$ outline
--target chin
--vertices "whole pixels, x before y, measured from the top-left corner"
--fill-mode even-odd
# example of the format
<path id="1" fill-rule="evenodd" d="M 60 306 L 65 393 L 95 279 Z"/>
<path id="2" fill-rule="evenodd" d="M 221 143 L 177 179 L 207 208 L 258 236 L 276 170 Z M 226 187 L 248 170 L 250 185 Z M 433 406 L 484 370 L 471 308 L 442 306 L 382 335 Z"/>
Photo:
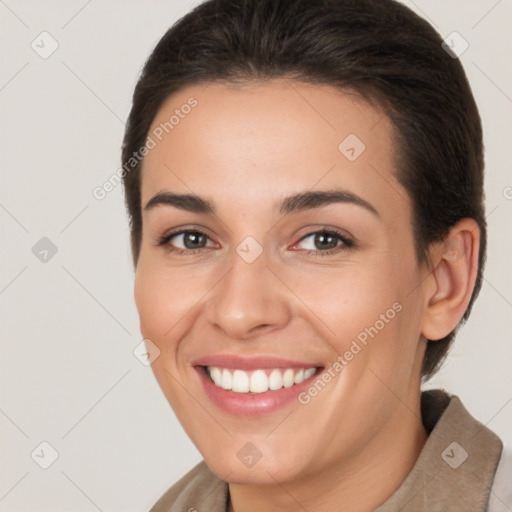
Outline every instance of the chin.
<path id="1" fill-rule="evenodd" d="M 265 460 L 265 456 L 261 453 L 261 458 L 254 457 L 250 459 L 250 449 L 244 449 L 234 452 L 232 456 L 226 452 L 222 457 L 203 455 L 206 463 L 212 472 L 218 477 L 232 484 L 249 485 L 274 485 L 278 482 L 283 482 L 297 477 L 299 468 L 290 462 L 288 464 L 283 461 L 273 458 L 273 460 Z"/>

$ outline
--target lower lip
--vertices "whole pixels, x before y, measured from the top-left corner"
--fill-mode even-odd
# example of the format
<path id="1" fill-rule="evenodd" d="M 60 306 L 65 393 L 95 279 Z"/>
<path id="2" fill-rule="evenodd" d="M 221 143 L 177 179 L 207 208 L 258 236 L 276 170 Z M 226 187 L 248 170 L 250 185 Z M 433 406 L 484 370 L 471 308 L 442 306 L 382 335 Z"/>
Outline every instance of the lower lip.
<path id="1" fill-rule="evenodd" d="M 284 387 L 278 390 L 271 390 L 261 393 L 239 393 L 224 389 L 215 385 L 207 376 L 204 367 L 195 367 L 205 391 L 213 403 L 226 412 L 239 416 L 247 416 L 252 417 L 270 414 L 285 406 L 295 400 L 297 400 L 298 395 L 306 390 L 321 370 L 319 370 L 309 378 L 300 383 L 287 388 Z"/>

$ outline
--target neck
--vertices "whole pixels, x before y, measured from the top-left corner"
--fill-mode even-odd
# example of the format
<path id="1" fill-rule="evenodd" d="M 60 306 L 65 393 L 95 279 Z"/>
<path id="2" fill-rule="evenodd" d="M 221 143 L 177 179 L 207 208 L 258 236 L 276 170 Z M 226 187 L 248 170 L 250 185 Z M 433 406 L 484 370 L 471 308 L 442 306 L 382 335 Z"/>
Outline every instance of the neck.
<path id="1" fill-rule="evenodd" d="M 351 512 L 355 510 L 362 512 L 371 512 L 395 492 L 412 469 L 428 437 L 422 423 L 418 396 L 415 406 L 410 409 L 402 404 L 398 406 L 397 415 L 353 457 L 348 461 L 344 460 L 335 462 L 321 472 L 307 475 L 298 480 L 292 480 L 266 485 L 251 485 L 229 484 L 229 512 L 254 512 L 264 510 L 271 512 L 295 512 L 298 507 L 313 512 L 326 512 L 334 510 L 341 512 Z"/>

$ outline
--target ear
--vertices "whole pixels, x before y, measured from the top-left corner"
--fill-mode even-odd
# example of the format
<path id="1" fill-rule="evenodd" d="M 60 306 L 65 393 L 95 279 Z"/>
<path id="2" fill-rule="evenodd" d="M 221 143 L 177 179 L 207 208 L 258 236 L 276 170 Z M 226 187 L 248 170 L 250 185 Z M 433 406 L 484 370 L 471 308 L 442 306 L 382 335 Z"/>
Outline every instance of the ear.
<path id="1" fill-rule="evenodd" d="M 453 226 L 442 242 L 434 244 L 430 250 L 431 271 L 424 282 L 425 298 L 424 314 L 422 324 L 422 333 L 428 340 L 436 340 L 444 338 L 455 328 L 466 310 L 472 295 L 478 270 L 478 262 L 480 242 L 480 228 L 474 219 L 466 218 L 460 220 Z"/>

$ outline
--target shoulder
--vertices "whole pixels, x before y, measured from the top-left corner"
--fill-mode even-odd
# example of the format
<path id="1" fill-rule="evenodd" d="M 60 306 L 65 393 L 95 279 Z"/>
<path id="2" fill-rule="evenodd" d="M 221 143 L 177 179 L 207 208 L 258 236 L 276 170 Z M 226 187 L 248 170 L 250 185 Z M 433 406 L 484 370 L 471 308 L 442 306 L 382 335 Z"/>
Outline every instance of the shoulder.
<path id="1" fill-rule="evenodd" d="M 193 512 L 197 510 L 209 510 L 213 512 L 225 512 L 228 493 L 228 483 L 218 477 L 209 469 L 204 460 L 195 466 L 165 492 L 152 507 L 150 512 L 173 512 L 178 511 Z"/>
<path id="2" fill-rule="evenodd" d="M 502 452 L 503 443 L 495 433 L 472 416 L 456 395 L 450 395 L 443 390 L 431 390 L 422 393 L 421 409 L 424 426 L 429 434 L 426 442 L 412 469 L 400 486 L 375 512 L 394 512 L 398 510 L 430 511 L 464 510 L 466 512 L 508 512 L 512 509 L 488 509 L 491 488 Z"/>

